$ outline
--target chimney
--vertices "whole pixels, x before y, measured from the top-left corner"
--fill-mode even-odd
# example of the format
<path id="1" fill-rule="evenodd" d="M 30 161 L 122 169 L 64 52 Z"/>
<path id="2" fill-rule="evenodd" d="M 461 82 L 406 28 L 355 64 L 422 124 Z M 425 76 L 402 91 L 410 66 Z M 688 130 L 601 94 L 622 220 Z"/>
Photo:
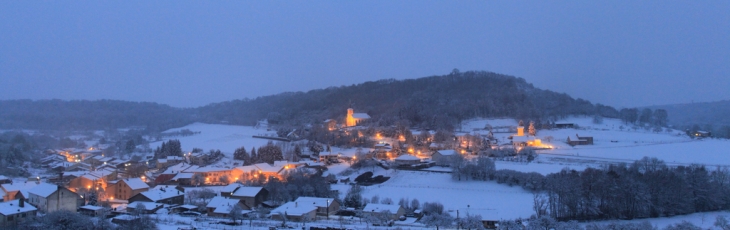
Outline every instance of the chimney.
<path id="1" fill-rule="evenodd" d="M 295 202 L 295 207 L 299 206 L 298 205 L 298 202 Z"/>
<path id="2" fill-rule="evenodd" d="M 25 204 L 24 199 L 20 198 L 22 199 L 19 199 L 19 207 L 23 208 L 24 206 L 24 202 Z"/>

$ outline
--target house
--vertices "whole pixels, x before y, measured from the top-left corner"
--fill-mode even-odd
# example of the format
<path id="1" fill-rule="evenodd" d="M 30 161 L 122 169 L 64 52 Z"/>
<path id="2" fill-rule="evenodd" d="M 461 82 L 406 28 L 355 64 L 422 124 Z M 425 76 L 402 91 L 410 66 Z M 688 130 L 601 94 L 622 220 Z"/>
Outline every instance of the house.
<path id="1" fill-rule="evenodd" d="M 192 185 L 192 178 L 194 175 L 194 173 L 179 173 L 176 175 L 167 183 L 165 184 L 182 185 Z"/>
<path id="2" fill-rule="evenodd" d="M 81 174 L 75 173 L 78 177 L 70 180 L 67 187 L 75 191 L 79 191 L 84 189 L 88 190 L 97 189 L 95 190 L 107 188 L 107 181 L 115 180 L 118 174 L 113 170 L 108 168 L 90 172 L 85 172 Z"/>
<path id="3" fill-rule="evenodd" d="M 250 210 L 258 206 L 266 200 L 268 199 L 268 191 L 262 187 L 248 187 L 243 185 L 239 183 L 233 183 L 221 189 L 221 196 L 234 199 L 239 199 L 244 209 Z"/>
<path id="4" fill-rule="evenodd" d="M 130 203 L 126 208 L 126 209 L 128 213 L 132 213 L 139 212 L 143 214 L 153 214 L 164 207 L 164 205 L 159 203 L 149 202 L 138 201 Z M 144 207 L 144 210 L 137 210 L 138 206 L 140 207 Z"/>
<path id="5" fill-rule="evenodd" d="M 405 215 L 405 209 L 399 205 L 395 204 L 382 204 L 368 203 L 363 210 L 363 214 L 376 215 L 384 214 L 386 212 L 391 215 L 386 218 L 392 220 L 398 220 L 400 217 Z"/>
<path id="6" fill-rule="evenodd" d="M 278 166 L 272 165 L 265 163 L 260 163 L 258 164 L 254 164 L 254 165 L 258 170 L 258 172 L 267 178 L 272 177 L 281 178 L 281 177 L 280 173 L 285 169 L 284 166 Z"/>
<path id="7" fill-rule="evenodd" d="M 542 144 L 541 140 L 533 136 L 513 136 L 512 138 L 512 142 L 515 147 L 520 147 L 535 146 L 539 146 Z"/>
<path id="8" fill-rule="evenodd" d="M 23 183 L 12 183 L 4 184 L 0 185 L 0 189 L 2 189 L 5 194 L 3 197 L 3 200 L 6 201 L 24 198 L 29 197 L 28 190 L 40 184 L 36 182 L 25 182 Z"/>
<path id="9" fill-rule="evenodd" d="M 206 205 L 207 215 L 213 217 L 227 217 L 231 209 L 234 205 L 238 205 L 240 207 L 245 210 L 244 206 L 240 203 L 241 202 L 237 199 L 228 198 L 220 196 L 216 196 Z M 244 211 L 245 214 L 248 211 Z"/>
<path id="10" fill-rule="evenodd" d="M 331 198 L 309 197 L 299 197 L 294 201 L 300 204 L 310 204 L 317 208 L 316 214 L 322 216 L 327 216 L 335 213 L 340 210 L 340 203 L 335 200 Z"/>
<path id="11" fill-rule="evenodd" d="M 403 154 L 405 155 L 398 156 L 395 160 L 395 164 L 399 166 L 408 165 L 412 165 L 421 163 L 421 159 L 415 156 L 407 154 Z"/>
<path id="12" fill-rule="evenodd" d="M 25 203 L 24 199 L 19 199 L 0 203 L 0 226 L 6 227 L 15 225 L 19 222 L 26 218 L 35 217 L 37 212 L 37 208 L 31 205 Z"/>
<path id="13" fill-rule="evenodd" d="M 280 206 L 272 210 L 270 215 L 271 219 L 276 220 L 281 220 L 285 218 L 288 220 L 302 222 L 310 221 L 315 219 L 318 208 L 310 203 L 301 203 L 301 204 L 297 201 L 293 201 Z"/>
<path id="14" fill-rule="evenodd" d="M 690 132 L 688 129 L 687 133 L 691 136 L 689 137 L 698 138 L 712 137 L 712 133 L 711 132 L 698 130 L 699 131 Z"/>
<path id="15" fill-rule="evenodd" d="M 128 202 L 134 202 L 138 201 L 160 203 L 172 205 L 173 204 L 182 205 L 184 202 L 184 192 L 181 191 L 172 186 L 164 185 L 160 185 L 147 191 L 142 192 L 133 196 L 128 199 Z"/>
<path id="16" fill-rule="evenodd" d="M 143 181 L 139 178 L 131 178 L 115 181 L 109 181 L 108 186 L 106 191 L 108 196 L 110 196 L 112 200 L 114 199 L 127 200 L 133 196 L 145 191 L 149 191 L 149 186 Z"/>
<path id="17" fill-rule="evenodd" d="M 456 150 L 441 150 L 434 152 L 431 157 L 434 162 L 438 165 L 443 166 L 448 166 L 451 161 L 451 158 L 457 154 L 458 154 Z"/>
<path id="18" fill-rule="evenodd" d="M 46 183 L 41 183 L 36 186 L 28 190 L 29 195 L 28 198 L 28 203 L 32 204 L 37 207 L 38 211 L 45 213 L 61 210 L 76 211 L 79 206 L 79 203 L 83 203 L 83 197 L 64 187 Z"/>
<path id="19" fill-rule="evenodd" d="M 347 127 L 351 127 L 356 126 L 365 120 L 372 118 L 366 113 L 354 113 L 354 111 L 352 108 L 348 108 L 347 111 L 346 123 L 345 123 Z"/>
<path id="20" fill-rule="evenodd" d="M 81 214 L 89 216 L 96 217 L 103 215 L 105 207 L 90 205 L 86 205 L 84 206 L 79 207 L 78 212 Z"/>
<path id="21" fill-rule="evenodd" d="M 579 145 L 593 145 L 593 137 L 582 137 L 577 135 L 579 134 L 576 134 L 577 139 L 571 139 L 569 136 L 567 139 L 567 143 L 572 146 Z"/>
<path id="22" fill-rule="evenodd" d="M 170 166 L 162 173 L 155 178 L 155 184 L 166 184 L 187 185 L 191 185 L 190 180 L 192 177 L 194 171 L 200 168 L 199 166 L 191 165 L 183 162 L 178 164 Z M 179 175 L 183 173 L 187 173 L 187 175 Z M 188 180 L 178 180 L 182 178 Z"/>
<path id="23" fill-rule="evenodd" d="M 319 153 L 319 160 L 320 162 L 324 162 L 326 164 L 334 163 L 338 161 L 338 159 L 341 154 L 337 153 L 329 152 L 323 152 Z"/>
<path id="24" fill-rule="evenodd" d="M 499 215 L 498 211 L 493 209 L 468 208 L 464 209 L 459 209 L 457 210 L 461 215 L 466 216 L 479 216 L 484 228 L 489 229 L 495 229 L 497 228 L 496 224 L 502 219 Z"/>
<path id="25" fill-rule="evenodd" d="M 171 165 L 175 165 L 180 163 L 184 161 L 185 159 L 184 157 L 180 156 L 168 156 L 165 158 L 160 158 L 159 160 L 158 158 L 156 163 L 157 169 L 161 169 L 167 167 Z"/>
<path id="26" fill-rule="evenodd" d="M 232 170 L 227 168 L 213 167 L 202 167 L 191 171 L 196 175 L 202 175 L 203 178 L 205 178 L 204 184 L 228 184 L 232 181 L 234 181 L 234 177 L 232 175 Z"/>

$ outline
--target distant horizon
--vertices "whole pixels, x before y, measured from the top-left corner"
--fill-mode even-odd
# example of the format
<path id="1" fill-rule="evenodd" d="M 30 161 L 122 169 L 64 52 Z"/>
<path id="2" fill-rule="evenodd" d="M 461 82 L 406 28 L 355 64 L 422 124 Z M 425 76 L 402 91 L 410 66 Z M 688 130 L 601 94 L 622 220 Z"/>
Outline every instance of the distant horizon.
<path id="1" fill-rule="evenodd" d="M 123 2 L 82 2 L 62 0 L 53 2 L 0 1 L 0 99 L 33 99 L 56 98 L 67 100 L 104 98 L 131 101 L 152 101 L 182 108 L 192 108 L 216 102 L 360 83 L 382 79 L 407 79 L 447 74 L 454 68 L 462 70 L 484 70 L 520 77 L 537 87 L 617 108 L 730 99 L 730 29 L 730 1 L 700 2 L 669 1 L 603 2 L 585 1 L 567 2 L 515 1 L 380 1 L 358 2 L 332 1 L 302 2 L 254 1 L 234 2 L 187 2 L 165 1 Z"/>
<path id="2" fill-rule="evenodd" d="M 6 99 L 0 99 L 5 101 L 20 100 L 42 101 L 47 100 L 76 101 L 96 101 L 107 100 L 131 102 L 148 103 L 154 103 L 162 105 L 166 105 L 175 108 L 197 108 L 223 102 L 248 99 L 255 99 L 259 97 L 263 97 L 272 96 L 285 93 L 294 93 L 301 92 L 306 93 L 313 90 L 325 89 L 331 87 L 343 87 L 349 85 L 340 85 L 338 86 L 332 85 L 326 87 L 311 89 L 303 91 L 284 91 L 272 94 L 256 96 L 257 97 L 239 98 L 209 102 L 201 105 L 189 106 L 181 106 L 163 102 L 156 101 L 119 99 L 109 98 L 85 99 L 74 99 L 52 98 L 46 98 L 34 99 L 28 98 Z M 699 103 L 710 103 L 728 101 L 729 99 L 725 99 L 706 101 L 702 101 L 680 102 L 664 104 L 645 105 L 635 106 L 615 106 L 610 104 L 606 104 L 582 98 L 577 97 L 566 92 L 558 92 L 551 89 L 542 88 L 538 86 L 534 86 L 543 90 L 549 90 L 558 93 L 564 93 L 575 99 L 581 99 L 589 101 L 593 104 L 601 104 L 613 107 L 617 109 L 628 108 L 639 108 L 660 106 L 679 105 L 683 105 Z M 411 78 L 407 79 L 394 79 L 400 81 L 412 79 L 419 79 L 417 78 Z M 385 79 L 373 80 L 374 81 L 386 80 L 389 78 L 383 78 Z M 352 83 L 355 85 L 364 83 L 366 82 L 360 82 L 358 83 Z M 532 84 L 529 80 L 527 84 Z M 518 78 L 518 76 L 513 76 Z"/>

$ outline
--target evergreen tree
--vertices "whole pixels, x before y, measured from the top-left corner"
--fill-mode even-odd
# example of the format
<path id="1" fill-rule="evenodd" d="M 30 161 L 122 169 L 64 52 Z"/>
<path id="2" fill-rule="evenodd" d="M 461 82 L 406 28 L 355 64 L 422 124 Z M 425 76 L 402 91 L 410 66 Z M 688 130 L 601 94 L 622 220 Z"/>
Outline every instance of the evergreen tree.
<path id="1" fill-rule="evenodd" d="M 264 146 L 259 148 L 258 155 L 258 161 L 270 164 L 274 164 L 274 161 L 278 161 L 283 160 L 283 154 L 281 148 L 275 145 L 271 142 L 268 143 L 268 144 Z"/>
<path id="2" fill-rule="evenodd" d="M 233 155 L 234 159 L 239 160 L 246 161 L 250 160 L 250 157 L 245 148 L 246 147 L 240 147 L 235 150 Z"/>
<path id="3" fill-rule="evenodd" d="M 250 155 L 250 160 L 248 161 L 244 161 L 244 165 L 249 165 L 259 163 L 259 158 L 256 152 L 256 149 L 252 147 Z"/>
<path id="4" fill-rule="evenodd" d="M 176 139 L 177 140 L 170 140 L 166 142 L 163 142 L 161 146 L 157 148 L 154 152 L 154 158 L 156 159 L 165 158 L 168 156 L 183 156 L 181 145 L 180 141 Z"/>
<path id="5" fill-rule="evenodd" d="M 87 205 L 97 205 L 97 198 L 98 200 L 96 192 L 92 191 L 89 195 L 88 201 Z"/>
<path id="6" fill-rule="evenodd" d="M 534 122 L 532 121 L 530 121 L 528 129 L 528 135 L 535 136 L 536 136 L 536 130 L 534 124 Z"/>

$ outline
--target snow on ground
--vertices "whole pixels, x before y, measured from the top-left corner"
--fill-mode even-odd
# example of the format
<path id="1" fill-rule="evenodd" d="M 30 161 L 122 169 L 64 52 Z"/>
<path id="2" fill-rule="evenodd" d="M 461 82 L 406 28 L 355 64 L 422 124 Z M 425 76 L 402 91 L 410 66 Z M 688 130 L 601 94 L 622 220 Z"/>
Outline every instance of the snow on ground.
<path id="1" fill-rule="evenodd" d="M 439 202 L 443 204 L 446 210 L 463 209 L 468 207 L 476 209 L 493 209 L 497 211 L 498 215 L 497 219 L 505 219 L 526 218 L 533 214 L 532 208 L 533 194 L 517 186 L 511 187 L 494 182 L 476 181 L 456 181 L 451 179 L 451 175 L 447 173 L 404 171 L 392 171 L 389 175 L 391 179 L 379 185 L 364 186 L 363 198 L 370 198 L 376 195 L 381 199 L 390 198 L 396 203 L 402 198 L 417 199 L 421 202 Z"/>
<path id="2" fill-rule="evenodd" d="M 695 213 L 687 215 L 683 215 L 670 217 L 652 218 L 645 219 L 623 220 L 597 221 L 591 223 L 607 224 L 608 223 L 640 223 L 646 221 L 650 223 L 654 226 L 658 227 L 658 229 L 662 229 L 670 225 L 675 224 L 681 223 L 683 221 L 687 221 L 703 229 L 720 229 L 713 226 L 717 216 L 725 216 L 725 218 L 730 218 L 730 212 L 724 211 L 720 211 L 716 212 L 711 212 Z"/>
<path id="3" fill-rule="evenodd" d="M 201 133 L 189 136 L 177 136 L 166 139 L 178 139 L 181 143 L 183 151 L 187 152 L 195 148 L 200 148 L 206 151 L 213 149 L 219 149 L 226 155 L 231 157 L 236 148 L 243 147 L 250 151 L 252 147 L 258 148 L 266 144 L 271 140 L 258 138 L 253 138 L 254 135 L 261 136 L 276 136 L 276 132 L 263 129 L 256 129 L 251 126 L 224 125 L 216 124 L 195 123 L 182 127 L 168 130 L 164 132 L 173 132 L 188 129 L 194 132 L 199 132 Z M 162 142 L 154 142 L 149 145 L 154 149 L 161 145 Z"/>
<path id="4" fill-rule="evenodd" d="M 655 157 L 664 161 L 671 165 L 683 165 L 697 163 L 712 166 L 730 166 L 730 158 L 726 157 L 730 144 L 729 140 L 708 139 L 698 140 L 692 139 L 675 130 L 665 131 L 657 133 L 641 129 L 634 130 L 617 119 L 604 119 L 603 124 L 592 124 L 591 118 L 571 118 L 561 122 L 574 123 L 579 125 L 580 129 L 565 129 L 543 130 L 538 131 L 538 136 L 544 138 L 550 136 L 555 140 L 547 143 L 556 147 L 552 150 L 543 150 L 538 152 L 545 155 L 547 162 L 552 158 L 557 158 L 556 162 L 584 162 L 588 163 L 613 162 L 631 162 L 646 157 Z M 576 146 L 572 147 L 565 143 L 568 137 L 575 140 L 576 136 L 593 136 L 595 145 Z"/>
<path id="5" fill-rule="evenodd" d="M 560 172 L 561 170 L 566 168 L 581 171 L 589 166 L 585 164 L 555 163 L 548 162 L 548 163 L 541 162 L 539 156 L 538 159 L 530 163 L 519 162 L 499 161 L 495 161 L 495 165 L 497 170 L 506 169 L 518 171 L 523 172 L 537 172 L 544 175 Z"/>
<path id="6" fill-rule="evenodd" d="M 494 127 L 500 127 L 517 126 L 519 122 L 514 119 L 509 118 L 499 119 L 486 119 L 480 118 L 482 119 L 471 119 L 463 122 L 461 128 L 465 131 L 470 131 L 476 129 L 483 129 L 488 124 Z"/>

